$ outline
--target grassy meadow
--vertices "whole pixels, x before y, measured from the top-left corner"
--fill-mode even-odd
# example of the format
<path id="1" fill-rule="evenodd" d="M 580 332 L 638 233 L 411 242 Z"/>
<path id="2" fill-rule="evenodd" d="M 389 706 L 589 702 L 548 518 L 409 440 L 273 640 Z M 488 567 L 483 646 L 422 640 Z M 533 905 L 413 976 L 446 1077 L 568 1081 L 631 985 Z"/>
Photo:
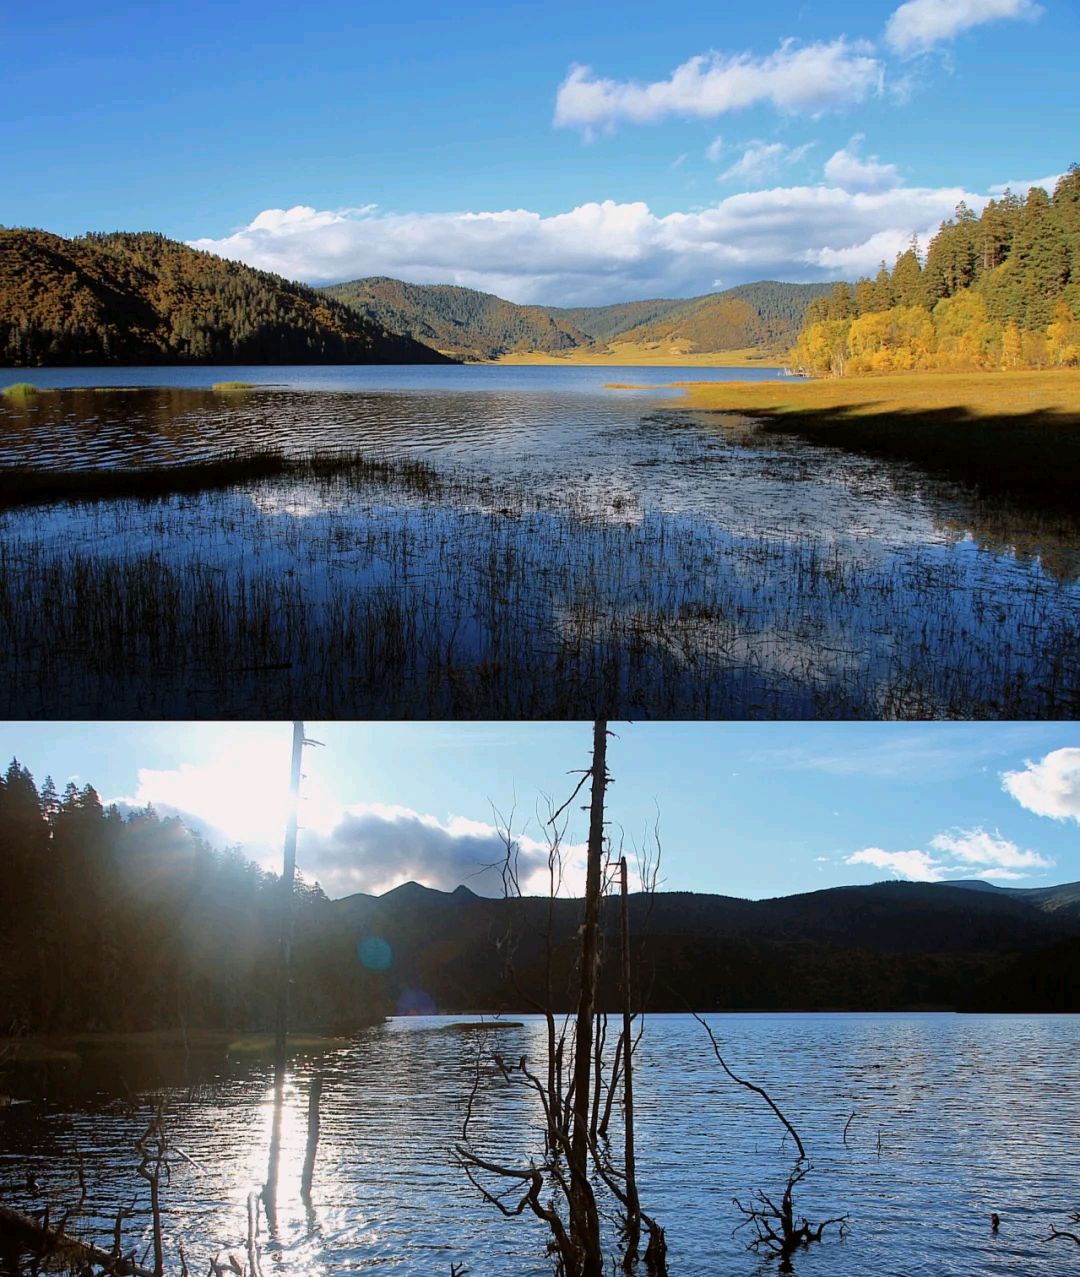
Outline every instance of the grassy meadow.
<path id="1" fill-rule="evenodd" d="M 792 433 L 819 443 L 910 461 L 927 469 L 1023 499 L 1065 508 L 1076 507 L 1076 476 L 1080 471 L 1080 368 L 1000 372 L 922 372 L 832 379 L 755 382 L 679 382 L 694 410 L 755 417 L 766 431 Z"/>
<path id="2" fill-rule="evenodd" d="M 754 347 L 716 352 L 695 352 L 686 349 L 684 343 L 677 342 L 667 345 L 652 343 L 612 342 L 605 349 L 579 348 L 557 353 L 543 352 L 511 352 L 491 362 L 504 365 L 552 366 L 613 366 L 712 367 L 772 367 L 782 365 L 786 359 L 783 353 Z"/>

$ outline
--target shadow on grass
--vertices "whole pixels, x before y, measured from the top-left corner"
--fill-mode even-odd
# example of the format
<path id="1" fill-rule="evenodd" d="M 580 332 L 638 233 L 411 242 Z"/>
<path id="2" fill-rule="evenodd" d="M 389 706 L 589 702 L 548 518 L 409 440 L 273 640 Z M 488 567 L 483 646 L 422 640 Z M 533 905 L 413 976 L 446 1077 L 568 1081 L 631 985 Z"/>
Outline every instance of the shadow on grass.
<path id="1" fill-rule="evenodd" d="M 796 435 L 807 440 L 867 454 L 909 461 L 928 471 L 973 484 L 986 492 L 1045 508 L 1074 511 L 1077 505 L 1077 476 L 1080 471 L 1080 404 L 1075 414 L 1045 411 L 1016 414 L 983 415 L 958 406 L 929 410 L 886 410 L 871 402 L 848 408 L 804 409 L 795 414 L 748 408 L 744 413 L 760 421 L 765 432 Z"/>

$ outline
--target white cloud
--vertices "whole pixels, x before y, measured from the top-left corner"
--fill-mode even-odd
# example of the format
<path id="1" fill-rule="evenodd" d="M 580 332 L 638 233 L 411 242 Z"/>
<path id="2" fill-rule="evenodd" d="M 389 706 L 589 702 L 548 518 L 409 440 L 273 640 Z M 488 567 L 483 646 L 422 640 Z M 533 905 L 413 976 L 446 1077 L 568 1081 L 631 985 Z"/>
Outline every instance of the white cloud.
<path id="1" fill-rule="evenodd" d="M 879 848 L 867 848 L 856 852 L 847 858 L 845 863 L 854 865 L 865 864 L 888 870 L 897 877 L 913 881 L 937 882 L 944 878 L 944 870 L 940 863 L 924 851 L 916 850 L 889 852 Z"/>
<path id="2" fill-rule="evenodd" d="M 502 895 L 503 886 L 499 868 L 505 857 L 505 846 L 495 825 L 454 815 L 444 820 L 400 806 L 368 804 L 348 808 L 329 832 L 308 831 L 301 841 L 298 857 L 307 879 L 317 879 L 331 898 L 358 892 L 380 894 L 412 879 L 439 890 L 452 890 L 463 883 L 479 894 Z M 525 894 L 547 894 L 547 845 L 528 835 L 515 837 L 519 882 Z M 565 894 L 580 894 L 584 887 L 584 846 L 565 847 Z"/>
<path id="3" fill-rule="evenodd" d="M 739 160 L 721 174 L 721 180 L 742 179 L 749 181 L 759 181 L 784 166 L 796 163 L 806 155 L 812 144 L 806 144 L 796 148 L 789 148 L 780 143 L 767 143 L 760 141 L 753 141 L 747 146 Z"/>
<path id="4" fill-rule="evenodd" d="M 874 847 L 864 848 L 847 857 L 845 863 L 852 865 L 868 865 L 887 870 L 895 876 L 909 881 L 940 882 L 956 877 L 1013 881 L 1028 878 L 1031 870 L 1051 867 L 1054 862 L 1033 851 L 1023 850 L 1000 834 L 977 829 L 947 831 L 935 836 L 929 842 L 930 851 L 916 849 L 893 852 Z"/>
<path id="5" fill-rule="evenodd" d="M 668 79 L 645 84 L 596 77 L 589 66 L 574 66 L 558 89 L 554 122 L 559 126 L 580 128 L 588 133 L 623 123 L 653 123 L 671 116 L 711 118 L 766 102 L 782 112 L 815 115 L 863 102 L 868 96 L 882 92 L 884 70 L 867 42 L 840 39 L 801 46 L 789 38 L 774 52 L 760 59 L 748 53 L 729 55 L 716 52 L 695 56 L 676 68 Z"/>
<path id="6" fill-rule="evenodd" d="M 1053 862 L 1035 852 L 1023 850 L 999 833 L 992 833 L 979 828 L 968 830 L 956 830 L 935 836 L 929 844 L 933 850 L 956 859 L 963 863 L 982 867 L 1012 869 L 1051 867 Z"/>
<path id="7" fill-rule="evenodd" d="M 1038 762 L 1027 761 L 1023 769 L 1004 773 L 1001 778 L 1003 788 L 1026 809 L 1038 815 L 1061 821 L 1072 820 L 1080 824 L 1080 748 L 1070 747 L 1053 751 Z"/>
<path id="8" fill-rule="evenodd" d="M 245 740 L 243 748 L 222 749 L 202 763 L 161 770 L 142 768 L 138 770 L 135 794 L 113 800 L 128 810 L 152 804 L 163 814 L 179 814 L 194 829 L 218 842 L 243 843 L 263 848 L 281 848 L 289 806 L 288 755 L 277 740 L 255 737 Z M 306 826 L 329 829 L 340 808 L 316 775 L 305 779 L 300 820 Z"/>
<path id="9" fill-rule="evenodd" d="M 827 181 L 849 192 L 873 192 L 896 188 L 901 180 L 895 165 L 880 163 L 876 155 L 865 159 L 859 156 L 857 149 L 861 138 L 857 136 L 849 142 L 847 147 L 836 151 L 824 165 L 824 174 Z"/>
<path id="10" fill-rule="evenodd" d="M 706 149 L 706 158 L 711 162 L 715 163 L 719 162 L 720 157 L 724 150 L 724 140 L 722 135 L 718 135 L 709 145 Z"/>
<path id="11" fill-rule="evenodd" d="M 287 276 L 318 284 L 380 273 L 416 283 L 453 283 L 492 292 L 513 301 L 573 305 L 601 304 L 650 296 L 688 296 L 708 291 L 717 277 L 731 285 L 769 277 L 812 282 L 875 272 L 881 259 L 891 261 L 915 232 L 927 238 L 962 199 L 978 211 L 986 199 L 961 188 L 899 187 L 890 191 L 852 192 L 832 186 L 791 186 L 741 192 L 701 209 L 658 216 L 644 203 L 592 202 L 549 217 L 525 210 L 415 214 L 349 210 L 322 211 L 302 205 L 288 210 L 266 210 L 245 227 L 223 238 L 195 240 L 193 246 Z"/>
<path id="12" fill-rule="evenodd" d="M 995 197 L 999 197 L 1007 191 L 1024 198 L 1031 187 L 1042 187 L 1049 195 L 1053 193 L 1059 180 L 1065 174 L 1057 173 L 1034 179 L 1018 180 L 995 184 L 989 187 L 989 194 Z"/>
<path id="13" fill-rule="evenodd" d="M 1032 20 L 1042 13 L 1042 8 L 1032 0 L 908 0 L 894 11 L 886 24 L 885 39 L 893 50 L 905 56 L 924 52 L 939 43 L 951 40 L 964 31 L 979 25 L 1004 19 L 1022 18 Z"/>
<path id="14" fill-rule="evenodd" d="M 362 891 L 378 894 L 413 879 L 437 889 L 452 890 L 463 882 L 479 894 L 502 894 L 500 873 L 490 867 L 503 861 L 505 847 L 494 824 L 454 814 L 442 819 L 401 806 L 366 804 L 345 807 L 329 792 L 315 770 L 305 774 L 301 794 L 298 866 L 307 881 L 318 881 L 331 898 Z M 278 740 L 246 740 L 243 750 L 222 750 L 202 763 L 161 770 L 140 769 L 135 794 L 112 799 L 124 815 L 152 804 L 161 816 L 176 816 L 215 846 L 239 845 L 245 854 L 266 869 L 280 872 L 283 840 L 288 812 L 288 759 Z M 547 845 L 526 834 L 516 836 L 520 885 L 527 894 L 547 894 Z M 564 894 L 582 894 L 585 880 L 585 846 L 564 845 Z"/>

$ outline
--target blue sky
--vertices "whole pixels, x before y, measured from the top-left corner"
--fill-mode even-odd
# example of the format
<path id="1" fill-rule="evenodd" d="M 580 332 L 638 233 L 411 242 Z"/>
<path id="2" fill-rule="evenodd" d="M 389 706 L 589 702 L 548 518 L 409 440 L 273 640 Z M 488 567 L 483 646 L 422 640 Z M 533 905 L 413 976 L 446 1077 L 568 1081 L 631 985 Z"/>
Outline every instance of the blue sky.
<path id="1" fill-rule="evenodd" d="M 638 844 L 659 811 L 667 888 L 760 897 L 893 877 L 940 880 L 986 876 L 1001 885 L 1030 886 L 1080 879 L 1080 731 L 1072 724 L 729 724 L 645 723 L 612 725 L 610 815 L 625 831 L 628 848 Z M 573 770 L 588 765 L 589 724 L 310 723 L 307 733 L 325 744 L 307 753 L 299 864 L 333 895 L 384 889 L 413 877 L 448 890 L 464 879 L 481 891 L 493 885 L 477 871 L 498 854 L 492 805 L 506 816 L 516 804 L 526 868 L 538 864 L 536 803 L 542 793 L 562 802 L 574 784 Z M 253 857 L 271 865 L 279 860 L 291 731 L 289 724 L 7 723 L 0 725 L 0 754 L 18 757 L 41 781 L 49 772 L 61 787 L 69 777 L 94 784 L 105 799 L 181 812 L 220 844 L 242 842 Z M 576 807 L 567 834 L 572 881 L 587 820 Z"/>
<path id="2" fill-rule="evenodd" d="M 1053 178 L 1071 163 L 1080 121 L 1072 62 L 1080 42 L 1080 10 L 1065 0 L 911 0 L 901 3 L 658 6 L 639 2 L 364 6 L 333 1 L 302 9 L 270 1 L 150 5 L 103 0 L 96 5 L 7 6 L 0 24 L 5 50 L 5 90 L 0 108 L 0 161 L 9 177 L 0 196 L 0 222 L 72 234 L 91 229 L 154 229 L 314 283 L 380 271 L 418 280 L 467 282 L 522 300 L 585 302 L 659 293 L 685 295 L 766 275 L 805 279 L 852 276 L 894 253 L 912 231 L 930 231 L 962 195 L 977 206 L 997 185 Z"/>

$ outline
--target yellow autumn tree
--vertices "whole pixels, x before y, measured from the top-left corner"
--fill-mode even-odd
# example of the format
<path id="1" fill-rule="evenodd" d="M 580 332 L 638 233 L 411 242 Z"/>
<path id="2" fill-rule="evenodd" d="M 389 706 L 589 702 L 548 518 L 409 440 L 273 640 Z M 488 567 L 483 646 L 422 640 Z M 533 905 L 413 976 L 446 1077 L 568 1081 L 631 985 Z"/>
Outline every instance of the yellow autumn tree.
<path id="1" fill-rule="evenodd" d="M 848 336 L 848 347 L 851 355 L 850 372 L 881 372 L 906 371 L 931 367 L 935 336 L 934 325 L 929 313 L 921 306 L 903 306 L 861 316 L 852 321 Z"/>
<path id="2" fill-rule="evenodd" d="M 977 369 L 991 368 L 998 362 L 1001 332 L 989 319 L 985 300 L 979 292 L 964 290 L 937 302 L 932 313 L 936 337 L 934 366 L 938 368 Z"/>
<path id="3" fill-rule="evenodd" d="M 1016 368 L 1020 366 L 1022 358 L 1022 342 L 1020 330 L 1014 321 L 1010 321 L 1004 328 L 1002 336 L 1001 363 L 1002 368 Z"/>
<path id="4" fill-rule="evenodd" d="M 1057 366 L 1073 366 L 1080 365 L 1080 321 L 1066 302 L 1062 300 L 1055 305 L 1053 317 L 1046 330 L 1048 358 L 1051 364 Z"/>

